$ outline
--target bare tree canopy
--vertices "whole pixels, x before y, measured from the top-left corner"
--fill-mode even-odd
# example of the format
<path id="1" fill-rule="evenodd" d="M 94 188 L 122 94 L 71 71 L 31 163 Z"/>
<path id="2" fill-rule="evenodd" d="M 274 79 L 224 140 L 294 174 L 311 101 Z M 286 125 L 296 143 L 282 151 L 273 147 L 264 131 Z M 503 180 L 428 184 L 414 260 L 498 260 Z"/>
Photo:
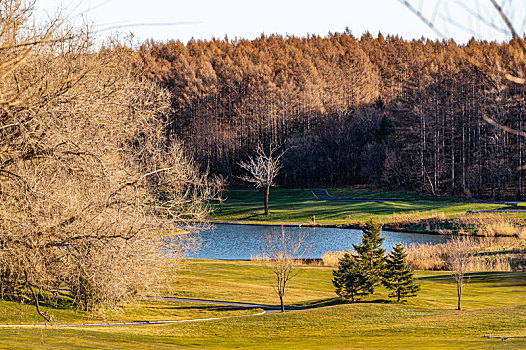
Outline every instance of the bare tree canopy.
<path id="1" fill-rule="evenodd" d="M 267 153 L 260 143 L 257 147 L 255 157 L 251 157 L 246 161 L 239 163 L 240 167 L 249 173 L 240 177 L 241 180 L 252 183 L 254 184 L 256 188 L 261 188 L 265 190 L 264 205 L 265 215 L 269 215 L 268 202 L 269 193 L 271 187 L 276 186 L 274 180 L 277 176 L 281 168 L 281 158 L 285 152 L 285 151 L 278 152 L 280 147 L 272 144 L 269 148 Z"/>
<path id="2" fill-rule="evenodd" d="M 266 233 L 263 243 L 261 245 L 261 263 L 273 273 L 274 281 L 274 288 L 280 299 L 281 311 L 284 312 L 284 298 L 289 282 L 295 275 L 295 268 L 299 261 L 305 258 L 308 252 L 308 247 L 306 247 L 305 242 L 308 236 L 305 232 L 299 232 L 296 234 L 290 231 L 286 231 L 283 225 L 280 231 Z"/>
<path id="3" fill-rule="evenodd" d="M 471 237 L 461 237 L 457 235 L 450 241 L 446 245 L 446 254 L 449 267 L 453 272 L 453 276 L 455 280 L 457 289 L 457 309 L 461 311 L 461 305 L 462 297 L 467 281 L 465 276 L 468 264 L 469 264 L 475 252 L 473 241 Z"/>
<path id="4" fill-rule="evenodd" d="M 34 25 L 31 3 L 20 0 L 3 1 L 0 7 L 0 285 L 3 298 L 31 293 L 38 308 L 38 299 L 55 295 L 41 291 L 71 290 L 74 305 L 88 310 L 101 303 L 113 305 L 141 289 L 156 285 L 168 265 L 162 254 L 177 256 L 194 247 L 197 241 L 188 222 L 203 218 L 206 213 L 204 199 L 210 197 L 210 189 L 205 178 L 184 155 L 179 144 L 165 137 L 162 117 L 170 110 L 169 93 L 143 78 L 143 68 L 133 51 L 116 42 L 109 41 L 98 51 L 92 47 L 89 33 L 62 27 L 60 18 L 45 25 Z"/>

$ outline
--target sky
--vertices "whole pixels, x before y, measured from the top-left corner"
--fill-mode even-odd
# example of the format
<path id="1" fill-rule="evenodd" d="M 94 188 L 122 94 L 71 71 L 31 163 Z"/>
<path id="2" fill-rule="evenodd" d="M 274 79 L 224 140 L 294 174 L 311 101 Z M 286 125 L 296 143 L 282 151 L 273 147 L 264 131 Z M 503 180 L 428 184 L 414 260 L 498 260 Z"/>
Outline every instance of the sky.
<path id="1" fill-rule="evenodd" d="M 380 31 L 384 34 L 399 35 L 406 39 L 426 37 L 433 39 L 441 38 L 437 33 L 465 44 L 473 35 L 480 39 L 503 41 L 509 37 L 493 27 L 503 28 L 504 26 L 487 0 L 407 0 L 412 6 L 435 24 L 435 32 L 398 0 L 267 0 L 263 1 L 243 0 L 49 0 L 36 0 L 37 14 L 42 17 L 53 17 L 59 9 L 76 24 L 87 20 L 102 38 L 116 31 L 125 34 L 132 32 L 139 43 L 150 38 L 157 41 L 180 40 L 185 43 L 192 38 L 199 39 L 224 38 L 226 34 L 230 39 L 239 38 L 253 39 L 263 33 L 302 36 L 310 34 L 326 35 L 330 32 L 343 32 L 348 27 L 357 38 L 366 31 L 376 36 Z M 500 0 L 505 10 L 520 32 L 524 32 L 525 2 L 521 0 Z"/>

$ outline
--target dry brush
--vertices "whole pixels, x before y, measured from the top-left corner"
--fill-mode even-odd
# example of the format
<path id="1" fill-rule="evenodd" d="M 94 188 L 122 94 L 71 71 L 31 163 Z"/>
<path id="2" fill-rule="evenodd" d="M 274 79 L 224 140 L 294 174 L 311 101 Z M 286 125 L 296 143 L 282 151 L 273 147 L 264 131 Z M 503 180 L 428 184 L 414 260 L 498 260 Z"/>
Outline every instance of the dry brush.
<path id="1" fill-rule="evenodd" d="M 162 117 L 170 110 L 168 93 L 142 77 L 142 68 L 133 51 L 117 42 L 109 41 L 100 49 L 93 49 L 89 32 L 66 29 L 60 19 L 37 27 L 33 23 L 32 7 L 22 0 L 10 0 L 2 3 L 0 10 L 0 139 L 0 286 L 3 297 L 18 298 L 29 294 L 38 307 L 39 301 L 53 299 L 63 290 L 68 290 L 73 304 L 87 310 L 101 304 L 114 305 L 144 288 L 156 285 L 171 262 L 162 256 L 178 256 L 195 247 L 196 240 L 191 222 L 202 219 L 206 211 L 204 200 L 212 195 L 206 179 L 184 155 L 179 144 L 166 136 Z"/>

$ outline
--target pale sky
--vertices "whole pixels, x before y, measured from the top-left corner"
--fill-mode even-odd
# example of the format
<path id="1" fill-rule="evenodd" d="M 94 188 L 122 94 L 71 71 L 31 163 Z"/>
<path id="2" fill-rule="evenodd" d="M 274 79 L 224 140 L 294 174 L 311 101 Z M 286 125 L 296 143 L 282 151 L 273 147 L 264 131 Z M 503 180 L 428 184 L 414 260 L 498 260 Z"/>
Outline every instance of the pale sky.
<path id="1" fill-rule="evenodd" d="M 36 4 L 39 15 L 52 15 L 60 8 L 77 23 L 85 16 L 100 31 L 100 36 L 106 36 L 115 31 L 123 33 L 133 32 L 137 39 L 141 41 L 152 38 L 158 41 L 178 39 L 186 43 L 191 38 L 200 39 L 221 38 L 225 36 L 252 39 L 263 33 L 302 36 L 313 34 L 325 35 L 329 32 L 343 32 L 347 26 L 356 37 L 369 30 L 375 37 L 380 30 L 384 35 L 397 34 L 406 39 L 425 37 L 435 39 L 439 37 L 415 15 L 397 0 L 268 0 L 264 1 L 238 0 L 97 0 L 37 0 Z M 408 0 L 412 5 L 435 23 L 437 29 L 447 37 L 451 37 L 461 43 L 465 42 L 473 35 L 489 40 L 502 40 L 508 37 L 490 27 L 503 27 L 502 23 L 496 16 L 488 0 Z M 521 0 L 507 0 L 505 8 L 519 31 L 524 32 L 525 2 Z M 480 14 L 489 22 L 485 24 L 472 13 Z M 113 27 L 132 24 L 136 26 L 104 30 Z M 179 23 L 175 25 L 158 25 L 164 23 Z M 138 24 L 158 24 L 156 25 L 136 25 Z"/>

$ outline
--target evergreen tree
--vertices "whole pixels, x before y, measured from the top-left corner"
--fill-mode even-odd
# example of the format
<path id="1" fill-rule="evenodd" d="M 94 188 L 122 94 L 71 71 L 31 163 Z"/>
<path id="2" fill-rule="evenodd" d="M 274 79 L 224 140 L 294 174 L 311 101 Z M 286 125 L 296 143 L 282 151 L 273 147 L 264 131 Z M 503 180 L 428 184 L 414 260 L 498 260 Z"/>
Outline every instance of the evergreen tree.
<path id="1" fill-rule="evenodd" d="M 382 228 L 381 224 L 377 223 L 375 219 L 371 218 L 366 224 L 366 226 L 363 230 L 362 241 L 359 245 L 352 245 L 358 254 L 357 259 L 362 269 L 362 273 L 366 276 L 365 289 L 370 293 L 374 293 L 374 287 L 380 283 L 383 274 L 385 262 L 385 249 L 381 247 L 385 239 L 386 238 L 381 236 Z"/>
<path id="2" fill-rule="evenodd" d="M 402 244 L 398 243 L 394 247 L 392 252 L 390 252 L 386 260 L 386 264 L 382 284 L 388 289 L 393 292 L 389 293 L 389 297 L 396 297 L 399 303 L 401 298 L 416 296 L 416 294 L 420 289 L 413 276 L 413 269 L 408 264 L 406 259 L 407 255 Z"/>
<path id="3" fill-rule="evenodd" d="M 338 270 L 333 270 L 333 283 L 336 288 L 337 295 L 345 299 L 349 299 L 353 302 L 355 301 L 357 296 L 366 295 L 368 294 L 367 285 L 367 280 L 366 276 L 363 272 L 357 258 L 348 253 L 347 252 L 341 260 L 340 258 Z"/>

